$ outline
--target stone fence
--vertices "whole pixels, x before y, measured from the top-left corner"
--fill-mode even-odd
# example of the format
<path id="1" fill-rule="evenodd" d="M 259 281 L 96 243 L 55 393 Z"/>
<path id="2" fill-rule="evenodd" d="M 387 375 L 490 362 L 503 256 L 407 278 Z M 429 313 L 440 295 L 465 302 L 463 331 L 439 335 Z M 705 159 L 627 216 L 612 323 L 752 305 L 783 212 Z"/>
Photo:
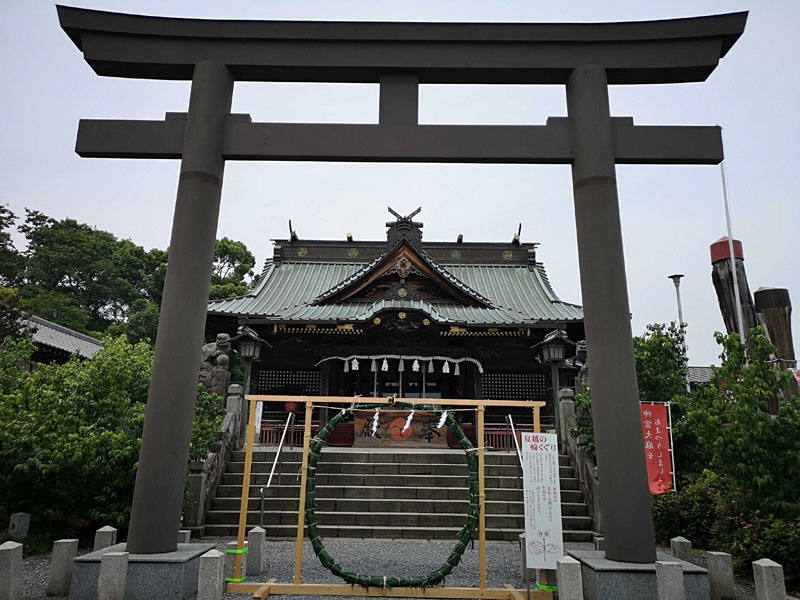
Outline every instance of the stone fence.
<path id="1" fill-rule="evenodd" d="M 226 463 L 229 459 L 233 450 L 241 448 L 244 438 L 247 413 L 244 403 L 243 388 L 238 384 L 230 384 L 228 388 L 225 417 L 217 441 L 208 453 L 205 460 L 190 462 L 187 480 L 187 498 L 185 499 L 182 524 L 184 528 L 191 530 L 193 536 L 200 537 L 204 535 L 206 515 L 224 472 Z"/>
<path id="2" fill-rule="evenodd" d="M 594 530 L 599 534 L 603 534 L 603 521 L 599 503 L 599 482 L 598 469 L 594 461 L 580 446 L 584 436 L 576 436 L 571 432 L 577 425 L 577 416 L 573 390 L 568 388 L 562 388 L 559 393 L 559 418 L 560 428 L 559 435 L 562 451 L 566 451 L 576 472 L 581 490 L 586 500 L 589 513 L 593 520 Z"/>

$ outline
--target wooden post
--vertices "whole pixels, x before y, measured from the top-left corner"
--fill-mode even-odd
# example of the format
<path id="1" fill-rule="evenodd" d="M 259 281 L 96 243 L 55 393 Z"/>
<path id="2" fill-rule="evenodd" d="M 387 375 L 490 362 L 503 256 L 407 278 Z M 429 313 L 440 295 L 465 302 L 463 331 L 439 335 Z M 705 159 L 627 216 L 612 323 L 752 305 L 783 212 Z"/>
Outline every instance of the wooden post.
<path id="1" fill-rule="evenodd" d="M 253 400 L 247 396 L 245 397 L 249 402 L 249 415 L 246 432 L 246 451 L 244 471 L 242 483 L 242 491 L 237 543 L 237 549 L 242 551 L 245 547 L 244 544 L 248 507 L 250 482 L 252 462 L 252 456 L 254 441 L 254 426 L 256 415 L 257 400 Z M 237 579 L 241 578 L 241 573 L 243 558 L 241 553 L 237 553 L 235 563 L 234 578 Z"/>
<path id="2" fill-rule="evenodd" d="M 485 407 L 481 403 L 477 408 L 477 432 L 478 456 L 479 466 L 478 470 L 479 474 L 479 496 L 480 500 L 479 523 L 479 589 L 487 589 L 486 568 L 486 541 L 485 518 L 485 446 L 484 419 Z"/>
<path id="3" fill-rule="evenodd" d="M 534 433 L 541 433 L 540 412 L 540 408 L 537 404 L 533 408 L 533 429 Z"/>
<path id="4" fill-rule="evenodd" d="M 313 409 L 313 404 L 311 400 L 307 400 L 306 405 L 304 429 L 303 454 L 301 472 L 301 479 L 298 512 L 298 518 L 294 580 L 294 585 L 299 585 L 301 581 L 302 562 L 303 552 L 304 528 L 306 489 L 308 473 L 308 457 L 310 445 L 311 433 L 311 424 Z"/>

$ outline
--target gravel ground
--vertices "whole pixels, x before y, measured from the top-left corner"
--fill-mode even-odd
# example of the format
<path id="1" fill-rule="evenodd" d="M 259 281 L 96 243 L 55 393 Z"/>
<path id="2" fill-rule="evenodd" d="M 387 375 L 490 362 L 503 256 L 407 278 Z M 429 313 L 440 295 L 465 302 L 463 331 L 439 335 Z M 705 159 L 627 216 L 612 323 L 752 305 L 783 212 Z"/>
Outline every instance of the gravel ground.
<path id="1" fill-rule="evenodd" d="M 453 543 L 440 541 L 386 540 L 358 540 L 330 539 L 325 542 L 329 553 L 344 567 L 357 572 L 372 575 L 410 574 L 415 576 L 425 574 L 438 568 L 452 549 Z M 501 588 L 505 583 L 524 590 L 519 567 L 518 544 L 506 542 L 487 542 L 487 583 L 490 588 Z M 270 540 L 267 544 L 267 568 L 261 575 L 248 577 L 246 582 L 262 582 L 275 577 L 280 583 L 293 581 L 295 546 L 294 541 Z M 50 556 L 46 554 L 25 559 L 23 567 L 23 580 L 22 599 L 44 599 Z M 461 562 L 446 579 L 447 587 L 476 587 L 478 582 L 478 553 L 477 547 L 466 549 Z M 303 583 L 344 583 L 321 566 L 310 545 L 307 541 L 304 546 L 303 571 Z M 737 600 L 751 600 L 756 598 L 752 582 L 737 580 Z M 231 538 L 202 540 L 213 544 L 224 553 L 226 544 Z M 270 596 L 279 600 L 320 598 L 320 596 Z M 695 563 L 705 567 L 705 557 L 703 551 L 695 551 Z M 587 544 L 568 544 L 567 549 L 592 548 Z M 245 596 L 225 594 L 224 600 L 240 600 Z M 339 600 L 355 600 L 356 597 L 344 597 Z"/>

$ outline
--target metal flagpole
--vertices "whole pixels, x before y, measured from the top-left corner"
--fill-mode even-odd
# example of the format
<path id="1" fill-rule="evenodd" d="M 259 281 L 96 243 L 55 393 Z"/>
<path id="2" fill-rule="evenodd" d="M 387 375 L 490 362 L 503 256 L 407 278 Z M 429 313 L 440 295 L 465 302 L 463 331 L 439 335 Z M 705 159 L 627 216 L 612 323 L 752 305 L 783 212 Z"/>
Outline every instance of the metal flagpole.
<path id="1" fill-rule="evenodd" d="M 741 343 L 745 345 L 746 339 L 743 322 L 743 317 L 738 279 L 734 253 L 734 246 L 730 215 L 727 188 L 727 179 L 725 166 L 725 162 L 721 160 L 720 164 L 724 205 L 726 219 L 730 261 L 732 273 L 736 308 L 736 313 Z"/>

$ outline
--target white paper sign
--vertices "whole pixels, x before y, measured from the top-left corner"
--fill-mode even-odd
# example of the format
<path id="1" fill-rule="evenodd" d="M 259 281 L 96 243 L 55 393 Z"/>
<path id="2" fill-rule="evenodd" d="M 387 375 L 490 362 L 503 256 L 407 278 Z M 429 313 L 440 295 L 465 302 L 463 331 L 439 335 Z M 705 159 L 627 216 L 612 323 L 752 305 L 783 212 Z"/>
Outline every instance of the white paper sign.
<path id="1" fill-rule="evenodd" d="M 563 533 L 562 529 L 557 435 L 553 434 L 523 432 L 521 448 L 523 463 L 523 479 L 527 567 L 534 569 L 555 569 L 557 560 L 564 556 Z"/>

